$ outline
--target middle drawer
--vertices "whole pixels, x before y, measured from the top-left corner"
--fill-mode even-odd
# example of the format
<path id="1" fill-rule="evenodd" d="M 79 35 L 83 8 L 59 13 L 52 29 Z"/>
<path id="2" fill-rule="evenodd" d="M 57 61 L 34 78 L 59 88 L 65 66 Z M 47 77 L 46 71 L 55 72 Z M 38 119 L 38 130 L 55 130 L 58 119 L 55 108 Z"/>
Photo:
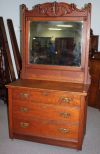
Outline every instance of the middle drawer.
<path id="1" fill-rule="evenodd" d="M 68 122 L 68 121 L 78 123 L 79 119 L 79 110 L 81 110 L 77 107 L 65 107 L 57 105 L 46 104 L 38 103 L 33 103 L 33 104 L 31 103 L 30 105 L 23 102 L 17 101 L 14 103 L 13 110 L 13 114 L 16 118 L 16 116 L 22 117 L 22 116 L 26 117 L 35 118 L 33 117 L 39 118 L 53 120 L 62 120 Z"/>

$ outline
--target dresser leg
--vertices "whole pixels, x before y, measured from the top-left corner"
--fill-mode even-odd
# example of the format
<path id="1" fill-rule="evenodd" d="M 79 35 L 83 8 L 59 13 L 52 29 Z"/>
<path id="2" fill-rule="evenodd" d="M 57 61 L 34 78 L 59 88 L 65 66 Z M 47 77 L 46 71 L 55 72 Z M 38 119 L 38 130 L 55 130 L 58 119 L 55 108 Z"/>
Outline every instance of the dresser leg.
<path id="1" fill-rule="evenodd" d="M 14 139 L 13 134 L 11 133 L 9 133 L 9 137 L 10 139 Z"/>

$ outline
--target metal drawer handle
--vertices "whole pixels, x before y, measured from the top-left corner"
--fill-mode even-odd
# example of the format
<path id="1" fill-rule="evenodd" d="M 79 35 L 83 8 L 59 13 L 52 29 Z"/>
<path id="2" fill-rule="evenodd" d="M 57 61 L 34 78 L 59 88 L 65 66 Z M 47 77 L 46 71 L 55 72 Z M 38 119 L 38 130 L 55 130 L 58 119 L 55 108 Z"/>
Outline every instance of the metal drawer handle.
<path id="1" fill-rule="evenodd" d="M 28 108 L 24 107 L 21 107 L 20 110 L 22 112 L 28 112 Z"/>
<path id="2" fill-rule="evenodd" d="M 20 93 L 20 96 L 24 98 L 27 98 L 28 96 L 28 94 L 26 93 Z"/>
<path id="3" fill-rule="evenodd" d="M 61 133 L 66 134 L 70 132 L 69 129 L 63 128 L 59 128 L 59 130 Z"/>
<path id="4" fill-rule="evenodd" d="M 69 104 L 72 100 L 72 98 L 62 97 L 61 98 L 61 103 L 68 103 Z"/>
<path id="5" fill-rule="evenodd" d="M 70 113 L 62 112 L 61 111 L 60 116 L 62 116 L 64 118 L 69 118 L 71 116 Z"/>
<path id="6" fill-rule="evenodd" d="M 21 122 L 20 125 L 21 128 L 27 128 L 29 125 L 29 123 L 23 122 Z"/>

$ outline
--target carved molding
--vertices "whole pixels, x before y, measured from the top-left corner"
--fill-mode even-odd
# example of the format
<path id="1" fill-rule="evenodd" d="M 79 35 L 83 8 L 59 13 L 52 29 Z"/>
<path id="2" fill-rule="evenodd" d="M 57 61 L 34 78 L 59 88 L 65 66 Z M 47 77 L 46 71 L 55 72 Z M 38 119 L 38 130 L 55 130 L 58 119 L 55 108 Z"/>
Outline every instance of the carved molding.
<path id="1" fill-rule="evenodd" d="M 73 4 L 70 5 L 68 4 L 65 5 L 65 3 L 59 3 L 56 2 L 52 3 L 44 3 L 46 4 L 36 6 L 34 9 L 38 10 L 39 15 L 55 16 L 65 16 L 66 14 L 70 14 L 71 12 L 75 10 L 75 5 Z"/>
<path id="2" fill-rule="evenodd" d="M 22 7 L 24 11 L 25 9 L 26 13 L 26 14 L 30 12 L 30 14 L 31 12 L 33 16 L 67 16 L 74 13 L 74 15 L 80 12 L 82 13 L 87 12 L 87 9 L 88 11 L 91 7 L 91 4 L 89 4 L 85 5 L 85 7 L 81 9 L 78 9 L 75 4 L 70 4 L 62 2 L 58 3 L 56 2 L 52 2 L 54 3 L 47 3 L 35 5 L 32 10 L 29 11 L 26 7 L 25 5 L 21 5 L 24 7 Z"/>

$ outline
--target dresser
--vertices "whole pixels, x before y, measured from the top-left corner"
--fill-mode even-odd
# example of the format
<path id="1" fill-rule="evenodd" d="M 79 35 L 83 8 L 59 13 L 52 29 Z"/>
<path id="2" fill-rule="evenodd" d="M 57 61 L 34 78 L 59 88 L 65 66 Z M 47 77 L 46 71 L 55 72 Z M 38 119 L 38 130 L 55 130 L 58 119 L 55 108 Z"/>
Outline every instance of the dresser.
<path id="1" fill-rule="evenodd" d="M 86 92 L 88 88 L 88 87 L 81 84 L 71 84 L 67 83 L 65 86 L 65 83 L 51 82 L 47 82 L 35 80 L 32 81 L 28 80 L 19 80 L 9 85 L 8 84 L 9 108 L 9 117 L 10 137 L 13 138 L 20 138 L 22 139 L 26 138 L 30 140 L 32 139 L 35 141 L 53 144 L 54 145 L 59 145 L 66 146 L 66 144 L 68 144 L 67 146 L 71 146 L 75 148 L 80 149 L 82 144 L 86 126 Z"/>
<path id="2" fill-rule="evenodd" d="M 88 4 L 85 8 L 80 10 L 75 7 L 77 6 L 73 4 L 52 2 L 54 3 L 47 3 L 41 4 L 34 6 L 32 10 L 28 10 L 28 9 L 25 5 L 21 5 L 22 15 L 22 69 L 20 75 L 20 79 L 8 85 L 7 84 L 8 92 L 8 98 L 9 132 L 9 137 L 12 139 L 16 138 L 26 140 L 48 144 L 62 146 L 71 148 L 75 148 L 81 151 L 84 137 L 86 130 L 87 103 L 88 83 L 88 60 L 90 25 L 90 20 L 91 4 Z M 66 40 L 73 40 L 68 46 Z M 65 27 L 71 28 L 70 30 Z M 85 41 L 80 41 L 83 39 Z"/>

